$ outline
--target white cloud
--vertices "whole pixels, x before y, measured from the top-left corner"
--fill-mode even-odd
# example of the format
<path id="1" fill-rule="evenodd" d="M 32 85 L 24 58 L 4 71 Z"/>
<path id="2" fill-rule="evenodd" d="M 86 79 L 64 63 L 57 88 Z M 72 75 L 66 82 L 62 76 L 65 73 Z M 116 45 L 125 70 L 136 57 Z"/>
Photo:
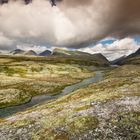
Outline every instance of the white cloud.
<path id="1" fill-rule="evenodd" d="M 130 38 L 125 38 L 123 39 L 114 41 L 112 44 L 108 44 L 104 45 L 102 44 L 98 44 L 92 47 L 89 47 L 80 49 L 78 50 L 94 54 L 95 53 L 101 53 L 105 56 L 110 60 L 112 60 L 120 57 L 124 55 L 128 55 L 134 52 L 139 48 L 140 48 L 140 44 L 137 43 L 134 39 Z"/>
<path id="2" fill-rule="evenodd" d="M 11 40 L 5 36 L 1 33 L 0 34 L 0 45 L 8 44 L 6 45 L 10 44 L 9 45 L 13 43 L 14 41 L 15 40 Z"/>
<path id="3" fill-rule="evenodd" d="M 126 36 L 140 33 L 139 22 L 140 24 L 140 10 L 139 6 L 140 2 L 139 0 L 135 0 L 135 3 L 131 0 L 114 0 L 114 2 L 111 0 L 63 0 L 58 3 L 56 7 L 51 7 L 49 0 L 34 0 L 28 5 L 23 4 L 23 0 L 9 0 L 9 4 L 0 5 L 0 49 L 12 49 L 16 46 L 22 44 L 33 44 L 33 46 L 46 46 L 46 45 L 66 47 L 73 47 L 77 48 L 84 47 L 88 44 L 94 43 L 105 37 L 109 36 L 107 35 L 114 36 L 124 37 Z M 100 46 L 95 46 L 99 49 L 101 48 L 101 44 Z M 100 49 L 104 51 L 104 48 Z"/>
<path id="4" fill-rule="evenodd" d="M 0 50 L 8 50 L 12 47 L 10 46 L 14 47 L 12 45 L 14 44 L 14 40 L 8 38 L 1 33 L 0 34 Z"/>
<path id="5" fill-rule="evenodd" d="M 106 21 L 111 22 L 113 17 L 114 16 L 110 16 L 110 10 L 108 7 L 113 4 L 109 2 L 112 0 L 105 1 L 107 0 L 76 0 L 78 1 L 72 0 L 64 0 L 57 5 L 57 7 L 51 7 L 49 1 L 45 0 L 34 0 L 31 4 L 25 5 L 20 1 L 10 1 L 10 3 L 0 6 L 0 31 L 3 35 L 11 40 L 15 40 L 16 45 L 24 43 L 45 46 L 43 45 L 50 44 L 56 46 L 62 46 L 60 47 L 68 46 L 72 46 L 79 47 L 79 44 L 83 44 L 91 41 L 95 41 L 103 37 L 110 25 L 108 24 L 102 24 L 107 19 L 111 19 Z M 111 10 L 113 14 L 115 8 Z M 101 2 L 104 3 L 105 4 L 101 4 Z"/>

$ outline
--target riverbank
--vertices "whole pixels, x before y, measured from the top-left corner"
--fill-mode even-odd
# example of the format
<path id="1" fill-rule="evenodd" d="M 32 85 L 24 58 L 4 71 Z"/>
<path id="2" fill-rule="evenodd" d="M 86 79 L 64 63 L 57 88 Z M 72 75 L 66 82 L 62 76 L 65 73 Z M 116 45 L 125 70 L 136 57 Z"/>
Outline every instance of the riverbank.
<path id="1" fill-rule="evenodd" d="M 140 111 L 140 66 L 132 65 L 123 66 L 107 71 L 104 78 L 102 81 L 95 83 L 83 88 L 77 90 L 56 100 L 40 105 L 34 107 L 24 112 L 22 112 L 5 119 L 2 119 L 0 124 L 0 135 L 2 140 L 6 140 L 7 139 L 12 140 L 16 138 L 18 139 L 37 140 L 41 139 L 48 140 L 56 140 L 60 139 L 67 140 L 79 139 L 84 140 L 94 140 L 106 139 L 119 140 L 117 139 L 126 140 L 126 138 L 140 140 L 140 129 L 139 125 Z"/>
<path id="2" fill-rule="evenodd" d="M 95 71 L 94 74 L 95 74 L 94 77 L 89 78 L 82 80 L 82 81 L 72 85 L 66 87 L 59 93 L 52 95 L 50 94 L 49 96 L 48 94 L 44 95 L 39 95 L 32 98 L 29 102 L 24 104 L 11 107 L 3 108 L 5 109 L 0 109 L 0 118 L 7 117 L 12 115 L 16 113 L 24 111 L 36 105 L 42 104 L 46 102 L 51 100 L 55 100 L 77 90 L 81 88 L 83 88 L 89 85 L 90 84 L 95 83 L 101 80 L 103 78 L 102 74 L 103 75 L 101 71 Z"/>
<path id="3" fill-rule="evenodd" d="M 24 59 L 19 61 L 18 59 L 6 58 L 0 58 L 0 108 L 4 108 L 23 104 L 29 102 L 32 98 L 33 97 L 40 95 L 52 95 L 57 93 L 61 93 L 59 92 L 64 89 L 64 87 L 68 86 L 81 81 L 81 80 L 92 76 L 95 74 L 90 70 L 89 71 L 88 66 L 81 66 L 77 64 L 71 64 L 73 65 L 60 63 L 51 64 L 51 62 L 45 61 L 37 61 L 38 58 L 35 58 L 30 61 L 25 61 Z"/>

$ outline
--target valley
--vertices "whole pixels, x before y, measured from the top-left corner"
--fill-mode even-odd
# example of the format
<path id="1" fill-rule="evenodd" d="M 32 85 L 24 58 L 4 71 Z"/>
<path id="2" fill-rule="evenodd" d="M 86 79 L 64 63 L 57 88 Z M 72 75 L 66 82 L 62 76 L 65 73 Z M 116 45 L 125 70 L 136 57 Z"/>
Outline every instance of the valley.
<path id="1" fill-rule="evenodd" d="M 0 140 L 140 140 L 140 0 L 48 0 L 0 0 Z"/>
<path id="2" fill-rule="evenodd" d="M 57 62 L 54 64 L 55 63 L 50 63 L 50 61 L 45 61 L 43 62 L 36 57 L 28 58 L 26 59 L 30 59 L 28 61 L 24 60 L 23 61 L 18 58 L 20 57 L 15 57 L 13 58 L 0 58 L 0 79 L 1 77 L 0 86 L 0 108 L 2 108 L 14 105 L 22 104 L 27 102 L 30 101 L 33 96 L 47 94 L 54 94 L 58 93 L 65 87 L 72 84 L 79 82 L 83 79 L 90 77 L 95 74 L 90 70 L 88 70 L 88 67 L 75 64 L 70 65 L 70 64 L 61 63 Z"/>
<path id="3" fill-rule="evenodd" d="M 110 140 L 125 140 L 128 136 L 130 140 L 135 139 L 140 139 L 140 129 L 139 125 L 140 119 L 140 65 L 133 63 L 112 67 L 109 63 L 111 62 L 101 63 L 99 55 L 94 55 L 94 57 L 84 56 L 79 58 L 79 56 L 64 56 L 58 55 L 48 57 L 32 56 L 17 56 L 7 55 L 9 56 L 1 55 L 0 58 L 0 107 L 0 136 L 2 140 L 11 140 L 16 139 L 23 140 L 27 139 L 28 140 L 74 140 L 78 139 L 85 140 L 99 140 L 103 139 Z"/>

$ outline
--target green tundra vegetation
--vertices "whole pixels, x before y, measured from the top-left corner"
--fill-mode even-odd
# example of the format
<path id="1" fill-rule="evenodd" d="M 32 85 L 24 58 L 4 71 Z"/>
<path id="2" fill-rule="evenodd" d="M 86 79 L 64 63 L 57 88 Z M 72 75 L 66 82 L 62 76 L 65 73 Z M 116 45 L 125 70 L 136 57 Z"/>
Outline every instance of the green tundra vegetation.
<path id="1" fill-rule="evenodd" d="M 91 84 L 84 88 L 79 89 L 69 94 L 57 99 L 31 108 L 26 111 L 18 113 L 8 118 L 4 118 L 0 120 L 0 135 L 2 140 L 7 139 L 14 140 L 12 139 L 50 140 L 75 140 L 79 139 L 84 140 L 99 140 L 103 139 L 108 140 L 140 140 L 140 76 L 140 65 L 124 65 L 116 68 L 108 68 L 104 73 L 104 79 L 96 83 Z M 83 71 L 79 67 L 77 70 Z M 58 65 L 53 65 L 53 67 L 57 67 Z M 30 77 L 30 74 L 25 76 Z M 67 67 L 73 67 L 73 65 L 69 66 Z M 85 68 L 84 71 L 88 71 Z M 75 76 L 74 79 L 78 79 Z M 83 72 L 83 77 L 85 76 Z"/>
<path id="2" fill-rule="evenodd" d="M 35 57 L 9 56 L 0 56 L 0 104 L 0 108 L 2 108 L 10 106 L 22 104 L 27 102 L 30 101 L 33 96 L 45 94 L 55 94 L 61 92 L 62 89 L 67 86 L 78 82 L 82 80 L 83 79 L 93 76 L 95 74 L 90 70 L 88 68 L 88 66 L 83 65 L 81 66 L 77 64 L 70 64 L 63 62 L 59 61 L 58 59 L 56 63 L 49 61 L 44 57 Z"/>

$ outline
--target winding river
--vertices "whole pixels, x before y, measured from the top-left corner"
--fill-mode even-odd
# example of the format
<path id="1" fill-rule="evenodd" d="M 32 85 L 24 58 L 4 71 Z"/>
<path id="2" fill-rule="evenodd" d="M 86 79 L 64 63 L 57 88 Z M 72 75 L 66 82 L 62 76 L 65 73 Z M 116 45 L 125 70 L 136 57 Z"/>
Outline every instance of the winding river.
<path id="1" fill-rule="evenodd" d="M 78 89 L 83 88 L 89 85 L 90 84 L 95 83 L 101 80 L 102 80 L 103 76 L 102 71 L 97 71 L 94 73 L 96 73 L 94 77 L 89 78 L 85 79 L 80 82 L 64 88 L 61 93 L 54 95 L 41 95 L 33 97 L 29 103 L 28 101 L 28 103 L 17 106 L 10 107 L 2 109 L 0 109 L 0 118 L 3 118 L 8 117 L 18 112 L 20 112 L 24 111 L 29 108 L 39 104 L 41 104 L 45 102 L 50 100 L 57 99 L 72 92 L 77 90 Z"/>

